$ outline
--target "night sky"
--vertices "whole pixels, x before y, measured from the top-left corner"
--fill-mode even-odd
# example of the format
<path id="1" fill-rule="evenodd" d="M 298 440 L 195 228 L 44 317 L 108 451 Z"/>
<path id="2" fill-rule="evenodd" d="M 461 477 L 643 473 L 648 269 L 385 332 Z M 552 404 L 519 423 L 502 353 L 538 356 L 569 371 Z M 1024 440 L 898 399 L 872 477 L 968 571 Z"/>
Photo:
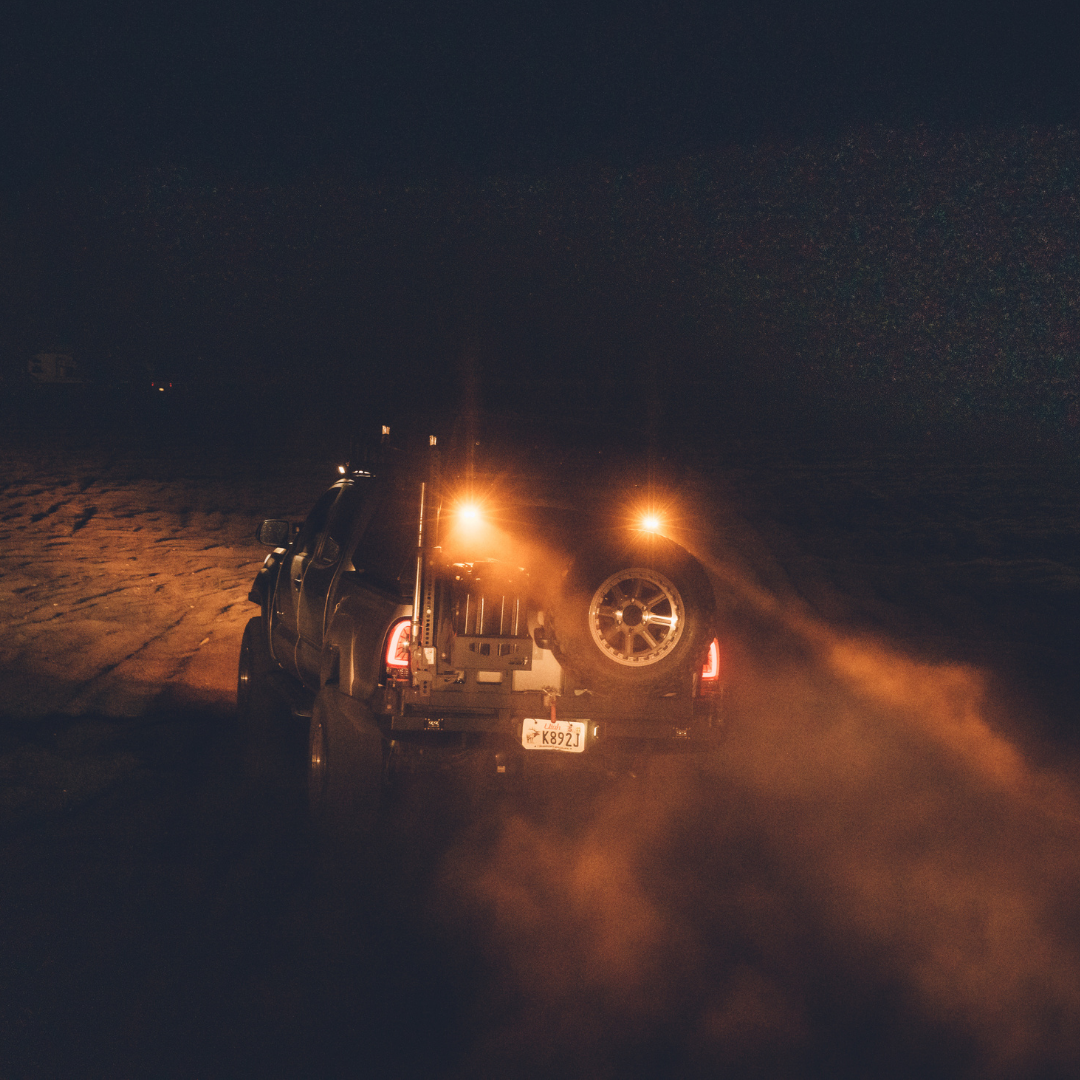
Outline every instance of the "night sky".
<path id="1" fill-rule="evenodd" d="M 1024 437 L 1072 438 L 1080 416 L 1074 302 L 1080 285 L 1075 15 L 1065 6 L 766 4 L 11 4 L 0 46 L 1 355 L 6 383 L 17 385 L 33 352 L 72 351 L 99 383 L 139 384 L 166 376 L 189 388 L 290 394 L 313 403 L 456 394 L 465 370 L 479 373 L 488 407 L 519 406 L 524 386 L 540 409 L 583 409 L 605 422 L 640 412 L 671 428 L 674 417 L 741 428 L 789 426 L 794 415 L 817 430 L 913 433 L 1024 429 Z"/>

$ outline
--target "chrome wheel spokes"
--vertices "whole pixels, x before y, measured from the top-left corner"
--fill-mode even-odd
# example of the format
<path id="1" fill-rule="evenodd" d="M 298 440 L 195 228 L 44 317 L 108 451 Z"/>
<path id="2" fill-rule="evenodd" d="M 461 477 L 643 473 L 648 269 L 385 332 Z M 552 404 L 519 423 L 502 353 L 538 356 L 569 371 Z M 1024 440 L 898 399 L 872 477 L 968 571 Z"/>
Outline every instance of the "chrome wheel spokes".
<path id="1" fill-rule="evenodd" d="M 683 603 L 677 589 L 664 575 L 646 568 L 630 568 L 613 575 L 601 584 L 594 594 L 589 611 L 589 624 L 594 642 L 611 660 L 624 665 L 645 666 L 657 662 L 670 651 L 681 637 L 683 626 Z"/>

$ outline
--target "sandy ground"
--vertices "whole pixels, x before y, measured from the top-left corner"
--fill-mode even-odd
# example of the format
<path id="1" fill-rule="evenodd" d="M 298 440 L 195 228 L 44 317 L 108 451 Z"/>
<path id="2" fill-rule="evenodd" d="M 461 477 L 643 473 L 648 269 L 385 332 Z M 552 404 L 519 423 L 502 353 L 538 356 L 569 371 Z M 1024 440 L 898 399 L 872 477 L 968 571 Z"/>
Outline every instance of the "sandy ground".
<path id="1" fill-rule="evenodd" d="M 294 804 L 244 791 L 230 716 L 237 647 L 261 550 L 249 537 L 262 515 L 300 516 L 332 474 L 330 467 L 270 478 L 240 459 L 171 462 L 87 455 L 8 458 L 3 475 L 0 586 L 7 610 L 1 673 L 8 702 L 0 728 L 0 856 L 11 873 L 0 876 L 0 1076 L 356 1076 L 529 1076 L 971 1077 L 1074 1077 L 1080 1056 L 1080 801 L 1075 644 L 1079 633 L 1074 469 L 940 460 L 768 459 L 728 463 L 701 478 L 693 523 L 709 540 L 708 561 L 744 630 L 731 731 L 722 753 L 696 780 L 663 769 L 601 793 L 567 785 L 540 803 L 493 802 L 464 815 L 408 806 L 388 821 L 377 871 L 345 884 L 321 855 Z"/>
<path id="2" fill-rule="evenodd" d="M 266 552 L 253 539 L 254 526 L 264 515 L 303 516 L 312 493 L 306 485 L 193 477 L 157 480 L 87 470 L 56 472 L 8 461 L 0 494 L 0 599 L 5 629 L 0 644 L 0 678 L 5 689 L 4 712 L 19 718 L 89 712 L 110 716 L 140 716 L 165 693 L 176 702 L 229 702 L 234 694 L 237 649 L 244 622 L 254 613 L 246 594 Z"/>
<path id="3" fill-rule="evenodd" d="M 0 806 L 10 814 L 69 805 L 97 793 L 131 772 L 135 762 L 128 753 L 107 750 L 108 735 L 160 708 L 200 708 L 227 718 L 234 704 L 237 657 L 244 624 L 257 611 L 246 595 L 266 552 L 254 540 L 255 525 L 266 515 L 301 520 L 322 485 L 319 477 L 265 477 L 250 473 L 242 461 L 234 475 L 223 475 L 228 464 L 210 465 L 205 475 L 178 475 L 152 459 L 133 462 L 86 454 L 74 468 L 69 461 L 8 455 L 2 464 L 0 486 L 0 684 L 6 725 L 91 715 L 95 722 L 67 730 L 63 747 L 21 747 L 0 755 Z"/>

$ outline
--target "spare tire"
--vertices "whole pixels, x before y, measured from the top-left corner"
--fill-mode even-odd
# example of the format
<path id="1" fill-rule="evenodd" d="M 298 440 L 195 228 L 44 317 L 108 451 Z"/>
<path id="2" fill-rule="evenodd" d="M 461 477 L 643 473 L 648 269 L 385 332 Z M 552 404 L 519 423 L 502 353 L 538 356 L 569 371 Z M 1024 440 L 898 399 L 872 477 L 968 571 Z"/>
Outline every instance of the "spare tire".
<path id="1" fill-rule="evenodd" d="M 591 551 L 579 556 L 568 570 L 551 618 L 556 658 L 588 688 L 598 691 L 634 690 L 660 695 L 684 688 L 704 659 L 713 631 L 714 598 L 709 580 L 700 564 L 681 547 L 664 537 L 644 536 L 634 542 Z"/>

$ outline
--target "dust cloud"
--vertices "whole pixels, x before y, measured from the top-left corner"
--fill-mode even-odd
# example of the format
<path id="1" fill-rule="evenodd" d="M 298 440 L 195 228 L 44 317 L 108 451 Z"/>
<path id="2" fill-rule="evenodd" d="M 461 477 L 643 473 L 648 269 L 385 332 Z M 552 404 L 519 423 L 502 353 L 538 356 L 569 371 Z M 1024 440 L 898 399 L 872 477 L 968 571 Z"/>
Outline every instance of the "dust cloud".
<path id="1" fill-rule="evenodd" d="M 441 917 L 478 944 L 497 977 L 477 1009 L 475 1042 L 466 1072 L 477 1075 L 688 1076 L 1066 1076 L 1080 1058 L 1080 798 L 1066 775 L 1034 764 L 1008 732 L 1023 725 L 989 698 L 987 673 L 967 664 L 924 662 L 881 638 L 836 631 L 793 598 L 766 587 L 744 564 L 712 558 L 710 569 L 745 631 L 732 653 L 727 737 L 721 752 L 702 767 L 661 759 L 642 775 L 587 794 L 568 784 L 535 806 L 476 826 L 447 857 L 438 895 Z"/>

